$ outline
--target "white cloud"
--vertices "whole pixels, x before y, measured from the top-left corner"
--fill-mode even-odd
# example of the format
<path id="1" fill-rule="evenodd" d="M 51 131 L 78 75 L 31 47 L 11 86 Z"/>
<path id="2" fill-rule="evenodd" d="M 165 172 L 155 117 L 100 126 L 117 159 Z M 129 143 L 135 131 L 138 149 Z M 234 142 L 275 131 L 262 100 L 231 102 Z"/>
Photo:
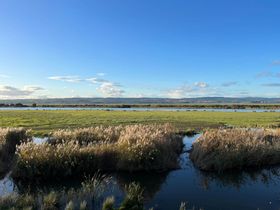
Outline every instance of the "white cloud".
<path id="1" fill-rule="evenodd" d="M 200 88 L 205 88 L 209 86 L 206 82 L 195 82 L 194 85 Z"/>
<path id="2" fill-rule="evenodd" d="M 48 79 L 53 80 L 67 82 L 76 83 L 81 82 L 85 82 L 87 81 L 95 84 L 98 83 L 108 82 L 107 80 L 98 78 L 99 77 L 94 77 L 83 79 L 79 76 L 73 76 L 67 75 L 69 76 L 52 76 L 48 77 Z M 103 73 L 97 73 L 97 76 L 101 77 L 106 75 Z"/>
<path id="3" fill-rule="evenodd" d="M 271 87 L 280 87 L 280 83 L 264 83 L 266 84 L 262 84 L 262 86 Z"/>
<path id="4" fill-rule="evenodd" d="M 179 88 L 177 89 L 170 90 L 166 92 L 166 96 L 170 98 L 181 98 L 185 97 L 185 91 L 182 89 Z"/>
<path id="5" fill-rule="evenodd" d="M 125 92 L 126 91 L 122 90 L 121 85 L 118 84 L 102 78 L 96 77 L 87 78 L 83 79 L 81 77 L 77 76 L 50 76 L 52 77 L 48 77 L 48 79 L 60 81 L 69 82 L 87 82 L 97 86 L 96 90 L 102 94 L 102 96 L 109 97 L 122 97 Z M 97 73 L 98 76 L 103 76 L 106 74 L 102 73 Z"/>
<path id="6" fill-rule="evenodd" d="M 86 79 L 85 80 L 94 84 L 102 83 L 106 83 L 110 81 L 107 80 L 98 78 L 95 77 L 90 78 Z"/>
<path id="7" fill-rule="evenodd" d="M 30 85 L 28 86 L 24 86 L 23 90 L 29 91 L 30 92 L 34 92 L 42 90 L 44 90 L 44 88 L 38 86 L 34 86 Z"/>
<path id="8" fill-rule="evenodd" d="M 0 86 L 0 96 L 4 98 L 25 98 L 29 96 L 31 96 L 38 91 L 43 90 L 45 90 L 41 87 L 37 86 L 26 86 L 22 88 L 22 89 L 11 86 L 7 86 L 3 85 L 5 86 Z"/>
<path id="9" fill-rule="evenodd" d="M 111 82 L 105 82 L 101 84 L 97 89 L 97 90 L 105 96 L 108 97 L 119 97 L 124 96 L 122 95 L 126 92 L 120 88 L 122 86 L 113 83 Z"/>
<path id="10" fill-rule="evenodd" d="M 187 85 L 182 85 L 184 86 L 181 86 L 177 88 L 173 89 L 168 89 L 170 90 L 166 91 L 166 96 L 172 98 L 181 98 L 185 97 L 191 93 L 195 91 L 196 90 L 192 87 Z"/>
<path id="11" fill-rule="evenodd" d="M 166 91 L 164 91 L 163 97 L 178 98 L 199 97 L 212 96 L 221 96 L 222 92 L 222 90 L 218 90 L 218 89 L 213 87 L 209 87 L 210 85 L 204 82 L 198 82 L 191 85 L 186 85 L 186 84 L 176 88 L 170 89 Z"/>
<path id="12" fill-rule="evenodd" d="M 80 79 L 80 77 L 76 76 L 50 76 L 52 77 L 48 77 L 48 79 L 53 80 L 68 82 L 69 82 L 75 83 L 80 82 L 84 80 Z"/>
<path id="13" fill-rule="evenodd" d="M 270 77 L 279 78 L 280 77 L 280 73 L 278 72 L 264 71 L 260 72 L 255 76 L 258 78 L 265 78 Z"/>
<path id="14" fill-rule="evenodd" d="M 99 72 L 101 73 L 97 73 L 97 77 L 98 76 L 102 77 L 106 75 L 105 73 Z"/>
<path id="15" fill-rule="evenodd" d="M 0 74 L 0 78 L 11 78 L 9 76 L 4 74 Z"/>
<path id="16" fill-rule="evenodd" d="M 274 60 L 272 63 L 272 65 L 280 65 L 280 60 Z"/>

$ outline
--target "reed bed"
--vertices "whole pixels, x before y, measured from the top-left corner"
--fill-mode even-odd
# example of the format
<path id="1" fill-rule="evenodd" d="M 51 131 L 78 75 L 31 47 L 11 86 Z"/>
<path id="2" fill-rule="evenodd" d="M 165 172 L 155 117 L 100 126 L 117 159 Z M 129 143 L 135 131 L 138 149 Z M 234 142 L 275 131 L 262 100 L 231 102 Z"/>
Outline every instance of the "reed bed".
<path id="1" fill-rule="evenodd" d="M 4 196 L 0 198 L 0 209 L 11 210 L 22 209 L 35 210 L 39 209 L 46 210 L 57 210 L 61 209 L 70 210 L 86 210 L 95 209 L 104 198 L 104 194 L 109 188 L 111 182 L 111 178 L 107 176 L 101 175 L 100 173 L 96 173 L 93 177 L 87 179 L 81 183 L 81 187 L 76 189 L 72 188 L 68 190 L 56 190 L 56 191 L 32 193 L 16 194 L 16 193 Z"/>
<path id="2" fill-rule="evenodd" d="M 132 125 L 120 127 L 118 125 L 114 131 L 114 127 L 103 127 L 61 131 L 54 132 L 51 143 L 37 144 L 30 142 L 24 143 L 17 147 L 17 162 L 15 170 L 13 172 L 13 176 L 17 178 L 27 179 L 40 178 L 59 178 L 96 172 L 97 170 L 106 171 L 148 171 L 152 170 L 159 171 L 178 168 L 178 157 L 182 148 L 182 141 L 179 135 L 176 135 L 174 128 L 167 124 L 163 125 Z M 97 130 L 102 133 L 96 135 Z"/>
<path id="3" fill-rule="evenodd" d="M 212 171 L 220 171 L 236 169 L 243 169 L 247 167 L 257 167 L 278 164 L 280 163 L 280 129 L 253 129 L 236 128 L 232 129 L 213 129 L 207 131 L 193 143 L 193 148 L 189 156 L 196 166 L 203 170 Z"/>
<path id="4" fill-rule="evenodd" d="M 35 210 L 39 209 L 44 210 L 94 210 L 98 209 L 107 210 L 145 210 L 144 205 L 143 189 L 137 183 L 133 182 L 125 187 L 125 195 L 123 199 L 120 203 L 116 204 L 114 196 L 104 197 L 105 191 L 109 186 L 110 178 L 105 176 L 98 175 L 94 177 L 83 182 L 81 187 L 77 189 L 72 189 L 60 191 L 51 191 L 47 193 L 43 193 L 31 194 L 27 193 L 19 195 L 17 194 L 13 194 L 2 197 L 0 197 L 0 210 L 15 210 L 19 209 L 30 210 Z M 187 206 L 184 202 L 179 207 L 180 210 L 186 210 Z M 101 202 L 102 205 L 98 204 Z M 148 209 L 153 210 L 153 208 Z"/>
<path id="5" fill-rule="evenodd" d="M 6 171 L 6 170 L 9 166 L 16 150 L 16 145 L 18 145 L 22 142 L 27 142 L 29 138 L 30 140 L 30 133 L 28 130 L 21 128 L 0 128 L 0 173 L 2 173 Z"/>
<path id="6" fill-rule="evenodd" d="M 125 187 L 126 195 L 119 207 L 115 208 L 114 209 L 115 204 L 115 200 L 113 196 L 106 199 L 103 204 L 102 210 L 144 210 L 144 203 L 143 190 L 140 186 L 140 185 L 134 182 L 132 182 L 127 186 Z"/>
<path id="7" fill-rule="evenodd" d="M 52 136 L 49 141 L 52 144 L 56 144 L 68 142 L 72 142 L 73 141 L 78 143 L 81 145 L 87 145 L 91 143 L 97 144 L 100 143 L 113 143 L 117 142 L 120 136 L 121 132 L 124 128 L 123 126 L 96 126 L 98 127 L 82 128 L 81 128 L 73 130 L 68 129 L 66 130 L 61 129 L 53 132 L 51 135 Z"/>

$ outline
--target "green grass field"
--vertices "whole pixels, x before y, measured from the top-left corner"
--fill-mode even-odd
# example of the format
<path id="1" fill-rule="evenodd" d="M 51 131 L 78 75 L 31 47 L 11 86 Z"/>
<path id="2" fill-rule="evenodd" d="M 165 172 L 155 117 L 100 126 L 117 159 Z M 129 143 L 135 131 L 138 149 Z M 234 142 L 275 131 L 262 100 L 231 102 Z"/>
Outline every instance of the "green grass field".
<path id="1" fill-rule="evenodd" d="M 0 111 L 0 127 L 20 127 L 31 128 L 35 135 L 44 135 L 55 129 L 65 128 L 88 127 L 102 124 L 107 125 L 132 124 L 137 123 L 172 123 L 181 130 L 184 130 L 193 128 L 200 130 L 210 127 L 218 127 L 224 125 L 230 125 L 244 127 L 259 127 L 280 126 L 280 113 L 273 112 L 253 113 L 244 113 L 236 112 L 232 113 L 220 112 L 180 112 L 154 111 L 144 112 L 122 111 L 90 111 L 86 110 L 76 111 L 65 111 Z"/>

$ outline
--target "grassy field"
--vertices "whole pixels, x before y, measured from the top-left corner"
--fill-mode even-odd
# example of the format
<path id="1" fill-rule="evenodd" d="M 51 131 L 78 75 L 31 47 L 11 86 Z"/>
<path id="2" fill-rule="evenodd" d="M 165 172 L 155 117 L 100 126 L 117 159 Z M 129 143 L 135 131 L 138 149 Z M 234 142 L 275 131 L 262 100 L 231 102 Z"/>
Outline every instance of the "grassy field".
<path id="1" fill-rule="evenodd" d="M 230 125 L 244 127 L 259 127 L 280 126 L 280 113 L 272 112 L 254 113 L 256 112 L 248 113 L 244 113 L 236 112 L 232 113 L 218 112 L 205 112 L 195 111 L 191 112 L 153 111 L 146 112 L 120 111 L 90 111 L 86 110 L 76 111 L 70 111 L 64 110 L 62 111 L 0 111 L 0 127 L 19 127 L 32 128 L 35 135 L 42 135 L 47 134 L 54 129 L 69 128 L 86 127 L 98 125 L 117 125 L 121 124 L 150 123 L 172 123 L 181 130 L 193 128 L 200 130 L 210 127 L 219 127 L 223 125 Z"/>

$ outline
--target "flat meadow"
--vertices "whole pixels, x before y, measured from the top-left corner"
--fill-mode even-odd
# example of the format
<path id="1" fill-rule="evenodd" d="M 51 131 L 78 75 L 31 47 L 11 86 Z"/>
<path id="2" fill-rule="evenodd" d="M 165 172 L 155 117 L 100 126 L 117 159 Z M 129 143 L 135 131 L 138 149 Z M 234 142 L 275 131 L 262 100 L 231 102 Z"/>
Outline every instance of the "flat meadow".
<path id="1" fill-rule="evenodd" d="M 150 184 L 151 180 L 144 177 L 152 175 L 156 177 L 157 190 L 151 194 L 161 193 L 161 184 L 168 180 L 166 184 L 176 188 L 176 192 L 186 194 L 193 183 L 192 191 L 202 190 L 193 182 L 178 190 L 187 180 L 196 179 L 205 172 L 223 173 L 229 170 L 241 171 L 245 168 L 254 167 L 260 168 L 264 166 L 280 164 L 280 140 L 279 136 L 280 113 L 274 112 L 221 112 L 199 111 L 132 111 L 70 110 L 10 110 L 0 112 L 0 156 L 2 160 L 1 164 L 9 162 L 2 177 L 8 175 L 23 189 L 29 189 L 31 183 L 48 183 L 51 179 L 58 183 L 68 179 L 83 179 L 79 186 L 74 188 L 54 190 L 50 188 L 43 192 L 40 187 L 38 192 L 28 191 L 11 193 L 6 196 L 0 196 L 0 209 L 59 209 L 64 209 L 141 210 L 146 209 L 147 200 L 145 196 L 149 190 L 153 189 Z M 111 174 L 116 178 L 120 189 L 124 180 L 122 199 L 115 200 L 115 194 L 102 189 L 111 189 L 115 186 L 111 179 Z M 184 202 L 186 197 L 173 196 L 173 209 L 178 209 L 181 203 L 180 210 L 195 209 L 194 206 L 188 206 Z M 186 150 L 184 140 L 188 133 L 197 133 L 198 138 L 191 140 L 191 149 Z M 46 142 L 38 143 L 32 140 L 32 136 L 46 136 Z M 167 173 L 180 175 L 178 181 L 175 175 L 175 182 L 164 178 Z M 181 162 L 182 158 L 188 162 L 189 167 L 185 169 Z M 133 182 L 140 173 L 142 182 Z M 118 180 L 116 177 L 124 175 L 125 178 Z M 194 202 L 199 208 L 201 203 Z M 189 193 L 187 199 L 192 197 Z M 132 181 L 126 178 L 131 177 Z"/>
<path id="2" fill-rule="evenodd" d="M 88 110 L 44 110 L 46 111 L 38 110 L 39 111 L 20 110 L 16 111 L 0 111 L 0 127 L 22 127 L 32 129 L 33 135 L 46 135 L 53 130 L 69 128 L 91 127 L 101 125 L 117 125 L 140 124 L 160 124 L 169 123 L 174 125 L 178 130 L 183 131 L 190 129 L 196 129 L 197 131 L 201 131 L 207 128 L 216 128 L 227 125 L 241 127 L 277 127 L 280 123 L 280 113 L 274 112 L 263 112 L 259 113 L 253 112 L 215 112 L 193 111 L 180 112 L 172 111 L 110 111 Z"/>

